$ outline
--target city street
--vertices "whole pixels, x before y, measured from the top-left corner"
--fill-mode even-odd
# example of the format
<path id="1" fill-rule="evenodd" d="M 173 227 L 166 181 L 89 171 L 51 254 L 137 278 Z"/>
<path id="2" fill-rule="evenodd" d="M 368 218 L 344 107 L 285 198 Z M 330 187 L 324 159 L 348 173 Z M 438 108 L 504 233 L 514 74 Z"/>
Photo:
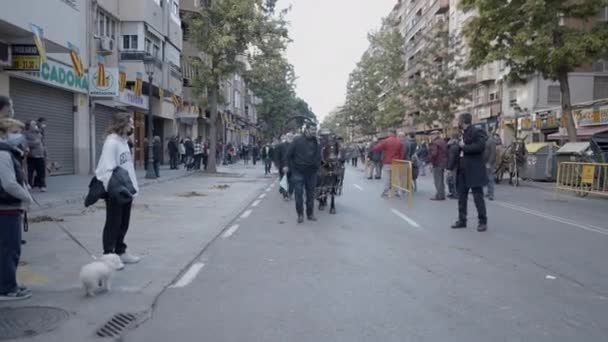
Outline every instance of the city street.
<path id="1" fill-rule="evenodd" d="M 489 230 L 483 234 L 476 231 L 476 213 L 471 199 L 469 203 L 469 229 L 452 231 L 449 227 L 456 217 L 456 201 L 434 202 L 428 200 L 432 194 L 431 176 L 421 177 L 412 210 L 404 200 L 380 198 L 382 183 L 365 179 L 361 170 L 348 166 L 344 194 L 337 202 L 338 214 L 318 213 L 318 221 L 297 225 L 293 202 L 284 202 L 277 193 L 278 181 L 269 186 L 227 226 L 219 238 L 158 298 L 150 319 L 123 338 L 128 342 L 161 341 L 557 341 L 606 341 L 608 334 L 608 271 L 606 267 L 608 235 L 606 200 L 580 199 L 564 194 L 556 201 L 547 186 L 497 187 L 496 201 L 488 202 Z"/>

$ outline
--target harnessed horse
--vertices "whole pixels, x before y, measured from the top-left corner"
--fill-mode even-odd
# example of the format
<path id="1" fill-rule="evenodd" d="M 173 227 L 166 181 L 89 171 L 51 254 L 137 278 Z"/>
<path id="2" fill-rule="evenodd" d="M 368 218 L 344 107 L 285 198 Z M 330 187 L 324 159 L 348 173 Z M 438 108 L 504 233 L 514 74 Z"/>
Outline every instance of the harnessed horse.
<path id="1" fill-rule="evenodd" d="M 505 148 L 499 144 L 497 147 L 497 159 L 499 163 L 496 170 L 496 180 L 498 184 L 503 180 L 505 171 L 508 171 L 509 175 L 509 184 L 517 186 L 519 185 L 519 175 L 522 168 L 526 167 L 527 155 L 527 151 L 524 139 L 518 139 Z"/>
<path id="2" fill-rule="evenodd" d="M 325 210 L 329 198 L 330 202 L 330 214 L 336 214 L 335 197 L 342 194 L 343 183 L 345 170 L 345 162 L 344 158 L 341 154 L 340 144 L 335 134 L 327 130 L 319 132 L 322 162 L 319 170 L 316 191 L 316 196 L 319 202 L 319 211 Z"/>

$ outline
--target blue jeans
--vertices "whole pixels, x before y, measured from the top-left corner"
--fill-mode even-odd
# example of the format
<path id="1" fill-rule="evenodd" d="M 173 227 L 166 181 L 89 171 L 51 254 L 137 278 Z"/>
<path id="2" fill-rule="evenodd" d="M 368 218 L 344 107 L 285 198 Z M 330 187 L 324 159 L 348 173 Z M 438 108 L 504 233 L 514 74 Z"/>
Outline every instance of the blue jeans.
<path id="1" fill-rule="evenodd" d="M 314 212 L 315 189 L 317 182 L 317 171 L 300 171 L 294 170 L 292 176 L 292 181 L 295 188 L 295 194 L 296 210 L 298 215 L 304 215 L 304 191 L 306 191 L 306 212 L 307 216 L 312 216 Z"/>
<path id="2" fill-rule="evenodd" d="M 0 296 L 15 291 L 17 288 L 16 274 L 21 252 L 21 239 L 22 219 L 21 215 L 0 215 Z"/>

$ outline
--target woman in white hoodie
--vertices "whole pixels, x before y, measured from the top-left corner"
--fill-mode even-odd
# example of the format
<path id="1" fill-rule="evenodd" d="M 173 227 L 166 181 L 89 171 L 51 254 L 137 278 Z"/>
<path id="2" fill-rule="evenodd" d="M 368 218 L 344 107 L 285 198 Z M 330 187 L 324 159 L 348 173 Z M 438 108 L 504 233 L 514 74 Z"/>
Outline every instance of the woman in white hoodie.
<path id="1" fill-rule="evenodd" d="M 102 182 L 106 191 L 114 170 L 119 167 L 127 171 L 134 188 L 138 193 L 138 186 L 131 151 L 128 144 L 129 138 L 133 133 L 134 129 L 134 125 L 133 120 L 129 114 L 123 113 L 117 113 L 113 117 L 102 151 L 96 171 L 96 178 Z M 123 263 L 128 264 L 133 264 L 139 262 L 140 258 L 134 255 L 127 253 L 127 246 L 124 241 L 129 227 L 132 202 L 125 203 L 121 203 L 109 197 L 105 199 L 106 205 L 106 220 L 103 233 L 103 244 L 104 254 L 109 254 L 114 253 L 119 255 Z"/>

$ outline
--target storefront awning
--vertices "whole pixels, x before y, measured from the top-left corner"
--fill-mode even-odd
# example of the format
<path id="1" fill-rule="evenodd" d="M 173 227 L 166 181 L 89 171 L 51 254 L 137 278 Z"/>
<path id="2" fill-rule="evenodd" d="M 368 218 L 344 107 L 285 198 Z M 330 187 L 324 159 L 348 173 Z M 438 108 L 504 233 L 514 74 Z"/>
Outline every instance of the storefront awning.
<path id="1" fill-rule="evenodd" d="M 608 125 L 601 125 L 599 126 L 595 126 L 579 127 L 577 130 L 577 139 L 589 139 L 595 134 L 599 133 L 608 132 Z M 567 134 L 561 134 L 561 132 L 559 132 L 548 135 L 548 140 L 567 140 L 568 138 Z"/>

